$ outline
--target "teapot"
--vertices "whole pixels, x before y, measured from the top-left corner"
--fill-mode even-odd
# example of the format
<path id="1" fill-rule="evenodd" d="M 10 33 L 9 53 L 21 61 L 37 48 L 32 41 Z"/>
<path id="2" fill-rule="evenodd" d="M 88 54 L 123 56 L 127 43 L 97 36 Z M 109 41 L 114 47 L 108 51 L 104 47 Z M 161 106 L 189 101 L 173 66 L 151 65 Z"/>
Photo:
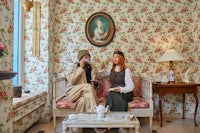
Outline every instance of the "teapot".
<path id="1" fill-rule="evenodd" d="M 102 118 L 105 117 L 105 113 L 108 111 L 109 105 L 106 107 L 104 107 L 104 106 L 100 104 L 101 105 L 96 106 L 95 104 L 93 107 L 94 113 L 95 111 L 98 115 L 98 118 Z"/>

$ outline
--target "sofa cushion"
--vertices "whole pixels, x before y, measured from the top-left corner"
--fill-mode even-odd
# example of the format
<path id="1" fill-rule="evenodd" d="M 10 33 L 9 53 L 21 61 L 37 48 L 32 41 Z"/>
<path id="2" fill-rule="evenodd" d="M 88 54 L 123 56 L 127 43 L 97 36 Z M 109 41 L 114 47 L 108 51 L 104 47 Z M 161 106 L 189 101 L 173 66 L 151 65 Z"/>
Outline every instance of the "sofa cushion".
<path id="1" fill-rule="evenodd" d="M 132 80 L 133 80 L 134 86 L 133 93 L 134 97 L 141 97 L 142 96 L 141 87 L 141 81 L 140 77 L 133 77 Z"/>
<path id="2" fill-rule="evenodd" d="M 65 97 L 61 98 L 61 99 L 57 101 L 56 106 L 56 108 L 60 108 L 71 109 L 75 108 L 75 103 L 72 102 Z"/>
<path id="3" fill-rule="evenodd" d="M 132 101 L 128 103 L 128 108 L 149 108 L 149 103 L 144 99 L 140 97 L 134 97 Z"/>
<path id="4" fill-rule="evenodd" d="M 106 98 L 108 94 L 108 91 L 111 85 L 110 84 L 109 78 L 103 78 L 102 80 L 101 78 L 99 85 L 97 89 L 96 88 L 97 97 L 105 97 Z"/>
<path id="5" fill-rule="evenodd" d="M 108 95 L 108 91 L 111 85 L 110 84 L 109 78 L 108 77 L 106 78 L 101 79 L 99 84 L 98 89 L 96 89 L 97 98 L 98 104 L 105 104 L 107 95 Z M 142 97 L 141 86 L 141 81 L 140 77 L 133 77 L 132 80 L 133 80 L 134 86 L 133 93 L 134 97 Z M 134 103 L 134 106 L 136 106 L 136 103 Z M 137 102 L 136 100 L 135 102 Z"/>

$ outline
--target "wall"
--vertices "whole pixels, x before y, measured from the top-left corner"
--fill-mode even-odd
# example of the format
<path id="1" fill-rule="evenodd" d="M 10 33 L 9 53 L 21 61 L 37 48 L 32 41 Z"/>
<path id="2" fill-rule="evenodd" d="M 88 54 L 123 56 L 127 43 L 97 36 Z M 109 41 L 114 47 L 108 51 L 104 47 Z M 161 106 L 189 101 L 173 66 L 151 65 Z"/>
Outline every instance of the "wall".
<path id="1" fill-rule="evenodd" d="M 54 44 L 49 41 L 50 35 L 50 23 L 51 19 L 49 11 L 50 7 L 49 2 L 49 0 L 42 0 L 41 3 L 41 17 L 40 22 L 41 20 L 40 27 L 40 31 L 41 29 L 40 36 L 40 55 L 38 56 L 33 56 L 32 53 L 32 36 L 33 12 L 33 8 L 31 8 L 30 12 L 24 12 L 25 22 L 25 27 L 24 31 L 25 35 L 24 36 L 25 41 L 24 39 L 25 44 L 24 45 L 25 49 L 24 54 L 25 52 L 24 66 L 25 64 L 24 83 L 24 88 L 30 90 L 44 90 L 48 91 L 47 99 L 46 100 L 48 101 L 45 106 L 46 106 L 44 110 L 42 111 L 43 117 L 45 121 L 50 119 L 52 115 L 51 107 L 52 103 L 51 101 L 52 97 L 51 80 L 53 68 L 53 64 L 51 60 L 52 48 L 51 44 Z"/>
<path id="2" fill-rule="evenodd" d="M 1 43 L 5 44 L 9 52 L 8 55 L 2 58 L 1 61 L 0 65 L 1 67 L 0 71 L 11 70 L 12 70 L 12 65 L 11 67 L 12 59 L 12 45 L 13 27 L 13 2 L 9 1 L 0 1 L 0 43 Z M 12 132 L 12 126 L 13 128 L 12 122 L 14 114 L 12 110 L 12 99 L 13 93 L 12 88 L 12 84 L 11 80 L 3 80 L 1 81 L 0 82 L 0 112 L 1 116 L 0 121 L 0 132 L 4 132 L 8 133 Z"/>
<path id="3" fill-rule="evenodd" d="M 199 20 L 200 16 L 199 1 L 177 0 L 150 0 L 146 1 L 136 0 L 90 0 L 70 0 L 72 1 L 60 0 L 52 1 L 46 0 L 42 0 L 41 13 L 41 32 L 40 57 L 32 57 L 31 53 L 32 35 L 32 11 L 29 13 L 25 13 L 25 59 L 25 78 L 24 80 L 26 89 L 40 89 L 49 91 L 49 96 L 47 97 L 48 103 L 44 112 L 44 117 L 50 118 L 51 114 L 51 101 L 52 95 L 51 78 L 53 71 L 60 75 L 64 75 L 72 64 L 76 61 L 76 56 L 79 49 L 88 49 L 91 53 L 93 61 L 99 62 L 111 57 L 114 50 L 119 49 L 125 52 L 127 64 L 131 69 L 134 76 L 151 74 L 155 80 L 159 80 L 162 74 L 166 74 L 168 65 L 164 64 L 158 64 L 156 61 L 166 49 L 174 47 L 188 59 L 186 62 L 182 62 L 176 63 L 176 76 L 178 77 L 187 70 L 190 65 L 194 67 L 189 76 L 199 82 L 199 77 L 200 45 L 200 25 Z M 97 47 L 90 44 L 85 35 L 85 25 L 87 20 L 92 14 L 98 12 L 106 12 L 113 18 L 116 27 L 114 39 L 110 44 L 104 47 Z M 4 42 L 9 50 L 9 54 L 0 65 L 5 69 L 12 70 L 11 66 L 12 60 L 12 44 L 13 2 L 5 0 L 0 2 L 0 41 Z M 1 87 L 0 91 L 5 90 L 7 95 L 6 99 L 1 98 L 0 107 L 1 118 L 0 123 L 0 131 L 12 132 L 12 106 L 12 101 L 11 80 L 3 82 L 7 87 Z M 175 95 L 167 95 L 164 98 L 165 113 L 179 113 L 181 103 L 176 101 L 182 97 Z M 187 114 L 192 114 L 194 107 L 194 99 L 192 95 L 188 94 L 186 100 L 187 101 L 186 108 Z M 101 63 L 96 63 L 98 67 Z"/>
<path id="4" fill-rule="evenodd" d="M 199 17 L 200 11 L 199 7 L 200 1 L 176 0 L 150 0 L 146 1 L 138 0 L 100 0 L 102 1 L 96 0 L 76 0 L 70 1 L 60 0 L 55 2 L 53 13 L 53 20 L 54 28 L 53 33 L 50 39 L 54 44 L 54 71 L 59 75 L 64 75 L 69 69 L 72 64 L 77 61 L 77 52 L 81 49 L 88 49 L 92 55 L 92 59 L 96 62 L 101 62 L 112 57 L 113 51 L 118 49 L 124 51 L 127 62 L 126 65 L 131 68 L 134 76 L 139 76 L 152 75 L 156 81 L 159 81 L 164 74 L 167 74 L 168 68 L 168 64 L 157 63 L 158 58 L 169 48 L 174 48 L 187 59 L 185 62 L 176 62 L 175 65 L 176 78 L 181 78 L 186 70 L 191 66 L 194 68 L 189 72 L 190 79 L 199 82 L 199 75 L 200 71 L 199 69 L 200 53 L 199 55 L 200 47 L 200 28 Z M 114 39 L 110 44 L 104 47 L 97 47 L 89 43 L 85 34 L 85 25 L 89 17 L 95 12 L 106 12 L 113 18 L 116 27 Z M 183 98 L 179 95 L 166 95 L 164 98 L 165 113 L 179 113 L 182 105 L 181 101 L 176 101 Z M 186 113 L 189 114 L 193 114 L 194 105 L 194 99 L 192 94 L 187 94 Z M 96 63 L 97 66 L 100 66 L 100 63 Z M 198 115 L 200 114 L 198 110 Z"/>

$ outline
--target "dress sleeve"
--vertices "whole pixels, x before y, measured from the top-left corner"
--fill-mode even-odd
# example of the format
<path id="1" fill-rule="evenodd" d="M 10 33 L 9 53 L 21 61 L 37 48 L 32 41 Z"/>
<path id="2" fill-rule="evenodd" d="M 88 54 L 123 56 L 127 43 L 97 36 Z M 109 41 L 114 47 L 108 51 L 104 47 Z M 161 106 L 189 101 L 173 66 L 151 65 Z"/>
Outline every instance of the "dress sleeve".
<path id="1" fill-rule="evenodd" d="M 85 73 L 83 68 L 79 67 L 75 64 L 73 67 L 66 76 L 67 80 L 73 85 L 76 84 L 76 83 L 80 78 L 82 75 L 83 74 Z"/>
<path id="2" fill-rule="evenodd" d="M 129 68 L 126 68 L 125 71 L 125 86 L 123 87 L 118 87 L 120 88 L 120 92 L 122 93 L 126 93 L 131 92 L 134 88 L 134 84 L 132 80 L 132 74 Z"/>

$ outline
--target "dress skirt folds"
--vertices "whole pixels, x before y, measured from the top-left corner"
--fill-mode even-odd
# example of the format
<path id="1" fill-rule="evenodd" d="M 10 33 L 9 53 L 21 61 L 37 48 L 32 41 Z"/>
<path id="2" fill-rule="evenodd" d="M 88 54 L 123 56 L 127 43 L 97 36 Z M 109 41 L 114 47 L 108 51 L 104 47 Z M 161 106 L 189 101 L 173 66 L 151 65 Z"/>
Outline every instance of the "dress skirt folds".
<path id="1" fill-rule="evenodd" d="M 110 108 L 110 111 L 127 111 L 128 109 L 128 102 L 132 101 L 133 96 L 133 92 L 125 93 L 127 94 L 111 91 L 108 94 L 106 103 L 106 107 L 108 104 Z"/>

